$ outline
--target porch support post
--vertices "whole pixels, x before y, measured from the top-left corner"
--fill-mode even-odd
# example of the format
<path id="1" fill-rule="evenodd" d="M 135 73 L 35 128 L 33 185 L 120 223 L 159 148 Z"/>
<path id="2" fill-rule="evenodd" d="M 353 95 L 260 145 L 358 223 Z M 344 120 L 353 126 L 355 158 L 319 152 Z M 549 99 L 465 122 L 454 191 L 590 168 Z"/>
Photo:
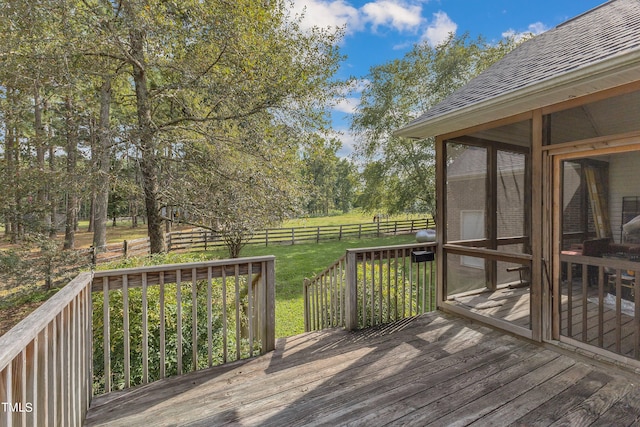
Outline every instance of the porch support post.
<path id="1" fill-rule="evenodd" d="M 447 296 L 446 285 L 446 257 L 443 246 L 446 241 L 446 222 L 445 222 L 446 208 L 446 144 L 442 137 L 438 136 L 436 139 L 436 217 L 435 219 L 436 231 L 436 303 L 438 308 L 443 306 Z"/>
<path id="2" fill-rule="evenodd" d="M 345 302 L 345 328 L 348 330 L 356 330 L 358 326 L 357 294 L 357 264 L 356 253 L 351 251 L 347 250 L 346 259 L 346 279 Z"/>
<path id="3" fill-rule="evenodd" d="M 531 179 L 531 250 L 532 256 L 531 275 L 530 316 L 533 341 L 543 341 L 543 297 L 548 299 L 548 286 L 545 286 L 543 270 L 543 222 L 544 209 L 543 204 L 543 185 L 544 181 L 543 170 L 543 156 L 542 152 L 543 140 L 543 119 L 542 110 L 534 110 L 532 120 Z"/>

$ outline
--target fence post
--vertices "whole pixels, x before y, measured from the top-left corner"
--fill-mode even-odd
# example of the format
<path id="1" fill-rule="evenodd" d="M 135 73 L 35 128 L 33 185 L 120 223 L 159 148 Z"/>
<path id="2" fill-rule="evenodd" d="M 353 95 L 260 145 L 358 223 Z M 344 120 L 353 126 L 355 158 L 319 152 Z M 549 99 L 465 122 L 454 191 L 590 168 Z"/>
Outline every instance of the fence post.
<path id="1" fill-rule="evenodd" d="M 414 220 L 411 220 L 411 228 L 410 233 L 413 233 L 414 229 Z"/>
<path id="2" fill-rule="evenodd" d="M 343 231 L 343 225 L 340 225 L 339 236 L 339 241 L 341 240 Z"/>
<path id="3" fill-rule="evenodd" d="M 294 245 L 295 243 L 295 228 L 292 227 L 291 232 L 291 244 Z"/>
<path id="4" fill-rule="evenodd" d="M 346 259 L 346 279 L 345 302 L 345 328 L 348 330 L 353 330 L 357 329 L 358 325 L 357 298 L 357 260 L 356 253 L 347 250 Z"/>
<path id="5" fill-rule="evenodd" d="M 206 252 L 207 249 L 208 233 L 208 232 L 206 229 L 204 232 L 204 248 Z"/>
<path id="6" fill-rule="evenodd" d="M 362 224 L 359 224 L 358 237 L 358 239 L 361 239 L 362 229 Z"/>
<path id="7" fill-rule="evenodd" d="M 319 243 L 320 239 L 320 226 L 318 226 L 317 229 L 317 243 Z"/>
<path id="8" fill-rule="evenodd" d="M 268 235 L 269 230 L 267 228 L 265 231 L 265 246 L 268 247 L 269 239 L 269 233 Z"/>
<path id="9" fill-rule="evenodd" d="M 397 227 L 398 223 L 397 219 L 394 223 L 394 236 L 397 235 Z"/>
<path id="10" fill-rule="evenodd" d="M 377 224 L 377 237 L 380 237 L 380 221 L 378 221 Z"/>
<path id="11" fill-rule="evenodd" d="M 128 256 L 128 244 L 127 240 L 124 240 L 123 244 L 124 258 L 127 258 Z"/>

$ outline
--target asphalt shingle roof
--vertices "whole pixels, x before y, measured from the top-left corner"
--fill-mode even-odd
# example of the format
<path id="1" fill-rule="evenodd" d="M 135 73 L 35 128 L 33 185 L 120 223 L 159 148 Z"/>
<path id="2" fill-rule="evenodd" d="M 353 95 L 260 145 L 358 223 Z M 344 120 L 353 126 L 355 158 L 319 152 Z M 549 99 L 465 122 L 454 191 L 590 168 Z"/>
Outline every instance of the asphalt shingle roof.
<path id="1" fill-rule="evenodd" d="M 617 55 L 640 49 L 640 0 L 611 0 L 523 43 L 474 79 L 406 126 L 418 124 L 474 104 L 492 99 L 528 86 L 534 85 L 585 66 L 604 61 Z"/>

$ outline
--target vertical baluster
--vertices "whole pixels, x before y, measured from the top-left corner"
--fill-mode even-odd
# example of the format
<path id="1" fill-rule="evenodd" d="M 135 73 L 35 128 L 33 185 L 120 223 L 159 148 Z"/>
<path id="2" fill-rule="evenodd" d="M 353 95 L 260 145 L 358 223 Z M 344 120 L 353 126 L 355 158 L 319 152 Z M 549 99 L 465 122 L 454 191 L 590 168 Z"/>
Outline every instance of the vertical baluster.
<path id="1" fill-rule="evenodd" d="M 213 340 L 212 333 L 212 273 L 212 268 L 210 265 L 207 270 L 207 344 L 208 366 L 212 367 L 213 364 L 212 357 Z M 223 311 L 225 311 L 225 307 L 223 305 Z"/>
<path id="2" fill-rule="evenodd" d="M 423 314 L 428 311 L 427 310 L 426 300 L 427 296 L 427 263 L 423 263 L 422 274 L 423 272 L 422 281 L 422 314 Z"/>
<path id="3" fill-rule="evenodd" d="M 161 379 L 166 377 L 166 335 L 165 328 L 166 330 L 165 307 L 165 289 L 164 272 L 159 272 L 159 298 L 160 334 L 160 353 L 159 357 L 160 369 L 160 377 Z"/>
<path id="4" fill-rule="evenodd" d="M 69 307 L 70 315 L 70 323 L 69 327 L 70 331 L 70 353 L 68 357 L 70 358 L 70 365 L 69 385 L 71 389 L 71 400 L 70 415 L 71 421 L 74 426 L 78 424 L 77 415 L 79 412 L 77 406 L 79 388 L 77 382 L 78 371 L 77 348 L 78 344 L 77 340 L 78 328 L 77 330 L 78 307 L 76 296 L 70 303 Z"/>
<path id="5" fill-rule="evenodd" d="M 362 293 L 362 323 L 361 327 L 363 328 L 366 327 L 367 322 L 366 321 L 367 306 L 366 302 L 367 288 L 367 253 L 363 251 L 362 256 L 362 268 L 363 272 Z"/>
<path id="6" fill-rule="evenodd" d="M 384 283 L 383 274 L 383 259 L 384 251 L 380 250 L 378 253 L 378 269 L 379 273 L 378 288 L 378 299 L 379 297 L 378 304 L 378 324 L 383 324 L 383 301 L 384 297 L 383 292 L 383 281 Z"/>
<path id="7" fill-rule="evenodd" d="M 122 276 L 122 286 L 123 308 L 123 321 L 124 343 L 124 371 L 125 388 L 129 388 L 131 384 L 130 381 L 130 336 L 129 313 L 129 306 L 128 283 L 128 277 L 126 274 Z"/>
<path id="8" fill-rule="evenodd" d="M 434 305 L 433 303 L 434 299 L 435 283 L 434 265 L 434 261 L 430 261 L 429 265 L 430 271 L 429 292 L 429 311 L 433 311 L 434 309 Z"/>
<path id="9" fill-rule="evenodd" d="M 149 381 L 149 322 L 147 318 L 148 307 L 147 294 L 147 273 L 142 273 L 142 383 L 146 385 Z"/>
<path id="10" fill-rule="evenodd" d="M 240 314 L 241 306 L 240 296 L 239 277 L 239 266 L 237 263 L 235 266 L 235 295 L 236 303 L 235 301 L 236 325 L 236 360 L 239 360 L 241 356 L 241 346 L 240 348 L 241 340 L 241 328 L 240 330 L 241 322 Z"/>
<path id="11" fill-rule="evenodd" d="M 386 322 L 390 322 L 391 318 L 391 313 L 392 309 L 391 304 L 391 276 L 392 272 L 391 267 L 391 250 L 386 250 L 387 258 L 387 311 Z"/>
<path id="12" fill-rule="evenodd" d="M 398 284 L 398 249 L 396 249 L 394 253 L 394 295 L 395 293 L 394 302 L 394 320 L 396 321 L 399 319 L 398 304 L 399 282 Z"/>
<path id="13" fill-rule="evenodd" d="M 222 274 L 221 272 L 222 284 L 222 301 L 223 331 L 223 363 L 227 363 L 228 359 L 228 330 L 227 307 L 227 297 L 226 274 L 226 268 L 221 266 Z"/>
<path id="14" fill-rule="evenodd" d="M 329 306 L 330 328 L 335 326 L 334 320 L 335 321 L 334 311 L 335 309 L 335 301 L 334 278 L 334 269 L 335 268 L 331 267 L 328 273 L 329 277 Z"/>
<path id="15" fill-rule="evenodd" d="M 410 318 L 413 314 L 413 291 L 414 285 L 413 268 L 413 264 L 412 260 L 410 260 L 409 265 L 409 316 Z"/>
<path id="16" fill-rule="evenodd" d="M 196 268 L 192 268 L 192 334 L 192 369 L 193 371 L 197 370 L 197 343 L 198 332 L 197 313 L 197 272 Z"/>
<path id="17" fill-rule="evenodd" d="M 60 345 L 59 338 L 59 328 L 58 326 L 61 314 L 60 314 L 54 318 L 52 322 L 52 338 L 50 380 L 50 385 L 51 389 L 50 392 L 52 408 L 52 414 L 51 425 L 58 425 L 61 423 L 60 406 L 60 397 L 59 380 L 60 376 L 59 363 L 59 356 L 58 354 Z"/>
<path id="18" fill-rule="evenodd" d="M 6 367 L 4 371 L 5 380 L 4 387 L 6 395 L 6 402 L 14 402 L 13 393 L 13 366 L 14 362 L 10 361 Z M 6 423 L 6 427 L 11 427 L 13 423 L 12 422 L 12 413 L 8 411 L 4 412 L 3 410 Z"/>
<path id="19" fill-rule="evenodd" d="M 618 270 L 616 277 L 616 315 L 615 338 L 615 351 L 619 354 L 621 351 L 621 346 L 622 324 L 622 300 L 621 296 L 622 292 L 622 270 Z"/>
<path id="20" fill-rule="evenodd" d="M 253 358 L 253 345 L 254 331 L 253 324 L 254 320 L 253 305 L 253 268 L 252 263 L 248 263 L 247 285 L 248 289 L 248 308 L 247 319 L 249 335 L 249 356 Z"/>
<path id="21" fill-rule="evenodd" d="M 371 272 L 370 270 L 371 278 L 371 296 L 370 305 L 371 303 L 370 322 L 371 322 L 369 326 L 375 325 L 375 297 L 376 291 L 375 284 L 376 286 L 375 267 L 375 252 L 370 252 L 371 264 Z"/>
<path id="22" fill-rule="evenodd" d="M 21 362 L 19 389 L 20 393 L 20 398 L 18 401 L 23 407 L 27 401 L 27 350 L 25 346 L 21 352 L 20 356 Z M 23 427 L 26 427 L 26 412 L 20 413 L 21 423 Z"/>
<path id="23" fill-rule="evenodd" d="M 402 283 L 402 318 L 406 318 L 406 253 L 405 249 L 402 249 L 402 273 L 401 277 Z"/>
<path id="24" fill-rule="evenodd" d="M 183 345 L 182 336 L 182 303 L 181 280 L 181 271 L 179 268 L 176 272 L 176 330 L 177 352 L 177 374 L 180 375 L 183 373 L 183 369 L 182 350 Z"/>
<path id="25" fill-rule="evenodd" d="M 582 342 L 587 342 L 587 332 L 588 312 L 587 308 L 588 280 L 588 271 L 591 266 L 583 265 L 582 276 L 582 296 L 581 300 L 582 308 Z"/>
<path id="26" fill-rule="evenodd" d="M 604 287 L 604 269 L 601 265 L 599 268 L 598 287 L 598 345 L 601 349 L 603 347 L 604 325 L 604 294 L 605 296 Z"/>
<path id="27" fill-rule="evenodd" d="M 110 333 L 109 290 L 109 277 L 103 277 L 103 346 L 104 368 L 105 393 L 111 392 L 111 366 L 110 343 Z"/>
<path id="28" fill-rule="evenodd" d="M 568 284 L 567 297 L 568 302 L 567 303 L 567 336 L 572 338 L 573 316 L 573 286 L 572 267 L 572 263 L 568 263 L 567 272 L 567 280 Z M 562 312 L 560 309 L 560 316 Z"/>

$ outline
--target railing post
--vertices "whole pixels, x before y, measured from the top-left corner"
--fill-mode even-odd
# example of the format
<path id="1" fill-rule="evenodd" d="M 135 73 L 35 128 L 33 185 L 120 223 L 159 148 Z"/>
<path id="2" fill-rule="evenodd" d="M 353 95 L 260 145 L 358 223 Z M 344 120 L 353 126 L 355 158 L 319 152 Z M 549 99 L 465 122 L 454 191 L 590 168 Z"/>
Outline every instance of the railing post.
<path id="1" fill-rule="evenodd" d="M 310 304 L 309 299 L 308 288 L 310 281 L 309 279 L 305 278 L 303 284 L 303 290 L 304 312 L 304 324 L 305 332 L 310 332 L 310 324 L 309 320 L 310 312 Z"/>
<path id="2" fill-rule="evenodd" d="M 275 259 L 266 261 L 266 279 L 265 283 L 266 285 L 265 300 L 266 322 L 263 328 L 263 335 L 262 339 L 263 341 L 264 351 L 267 352 L 275 350 L 275 285 Z"/>
<path id="3" fill-rule="evenodd" d="M 348 330 L 353 330 L 357 329 L 358 323 L 357 300 L 357 262 L 356 253 L 351 251 L 347 250 L 346 259 L 346 279 L 345 302 L 345 328 Z"/>

